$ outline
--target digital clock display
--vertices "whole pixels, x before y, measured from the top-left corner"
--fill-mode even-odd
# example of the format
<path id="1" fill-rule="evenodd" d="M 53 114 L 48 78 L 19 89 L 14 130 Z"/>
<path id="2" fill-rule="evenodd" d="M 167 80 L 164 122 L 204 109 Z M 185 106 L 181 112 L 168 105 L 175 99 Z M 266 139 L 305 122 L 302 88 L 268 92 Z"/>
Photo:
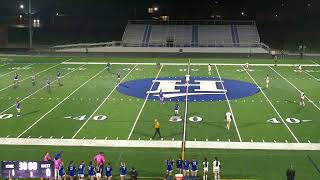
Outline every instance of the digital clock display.
<path id="1" fill-rule="evenodd" d="M 4 178 L 48 178 L 53 177 L 54 173 L 54 169 L 53 162 L 51 161 L 1 161 L 1 177 Z"/>

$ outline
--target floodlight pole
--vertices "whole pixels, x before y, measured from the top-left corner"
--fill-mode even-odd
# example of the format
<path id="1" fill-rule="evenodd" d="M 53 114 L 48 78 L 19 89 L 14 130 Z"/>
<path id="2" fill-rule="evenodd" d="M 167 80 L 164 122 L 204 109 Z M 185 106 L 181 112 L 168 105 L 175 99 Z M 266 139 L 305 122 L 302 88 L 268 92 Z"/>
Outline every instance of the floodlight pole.
<path id="1" fill-rule="evenodd" d="M 29 18 L 28 17 L 29 21 L 28 24 L 29 22 L 29 48 L 31 51 L 32 47 L 32 43 L 33 45 L 32 38 L 32 34 L 33 36 L 32 29 L 32 21 L 31 6 L 31 0 L 29 0 L 28 12 Z"/>

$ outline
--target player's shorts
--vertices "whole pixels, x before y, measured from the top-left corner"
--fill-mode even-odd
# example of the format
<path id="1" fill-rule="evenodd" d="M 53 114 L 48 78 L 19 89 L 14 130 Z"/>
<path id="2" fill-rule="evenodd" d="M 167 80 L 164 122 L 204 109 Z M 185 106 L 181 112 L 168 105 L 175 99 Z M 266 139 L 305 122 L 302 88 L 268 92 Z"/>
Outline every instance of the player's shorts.
<path id="1" fill-rule="evenodd" d="M 88 175 L 89 178 L 94 177 L 96 176 L 94 175 Z"/>
<path id="2" fill-rule="evenodd" d="M 266 82 L 268 85 L 270 81 L 268 80 L 266 80 Z"/>
<path id="3" fill-rule="evenodd" d="M 14 78 L 14 81 L 18 81 L 18 79 L 16 78 Z"/>
<path id="4" fill-rule="evenodd" d="M 60 80 L 62 78 L 59 76 L 57 76 L 57 79 Z"/>
<path id="5" fill-rule="evenodd" d="M 231 122 L 232 121 L 231 118 L 227 118 L 226 120 L 227 122 Z"/>
<path id="6" fill-rule="evenodd" d="M 301 97 L 301 101 L 302 101 L 306 98 L 303 97 Z"/>
<path id="7" fill-rule="evenodd" d="M 179 114 L 179 110 L 175 110 L 175 113 L 178 114 Z"/>
<path id="8" fill-rule="evenodd" d="M 109 178 L 107 177 L 112 177 L 112 175 L 107 175 L 104 177 Z"/>
<path id="9" fill-rule="evenodd" d="M 120 175 L 120 177 L 126 177 L 126 175 Z"/>
<path id="10" fill-rule="evenodd" d="M 208 172 L 208 167 L 204 168 L 203 169 L 204 172 Z"/>
<path id="11" fill-rule="evenodd" d="M 80 178 L 84 178 L 84 174 L 78 174 L 79 179 Z"/>
<path id="12" fill-rule="evenodd" d="M 17 112 L 19 112 L 20 114 L 21 108 L 17 108 Z"/>
<path id="13" fill-rule="evenodd" d="M 58 177 L 61 178 L 65 176 L 66 175 L 60 175 L 59 173 Z"/>
<path id="14" fill-rule="evenodd" d="M 213 168 L 213 173 L 220 173 L 220 168 Z"/>
<path id="15" fill-rule="evenodd" d="M 96 177 L 101 177 L 101 173 L 96 173 Z"/>
<path id="16" fill-rule="evenodd" d="M 189 172 L 191 170 L 187 169 L 183 169 L 183 172 Z"/>
<path id="17" fill-rule="evenodd" d="M 197 170 L 192 170 L 192 173 L 197 173 L 199 171 Z"/>

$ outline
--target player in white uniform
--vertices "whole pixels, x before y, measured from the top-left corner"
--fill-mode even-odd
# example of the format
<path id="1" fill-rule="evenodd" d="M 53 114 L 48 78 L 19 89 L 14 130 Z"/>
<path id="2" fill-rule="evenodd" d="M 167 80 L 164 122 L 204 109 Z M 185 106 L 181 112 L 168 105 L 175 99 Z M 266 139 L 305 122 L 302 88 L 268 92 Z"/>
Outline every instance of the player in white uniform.
<path id="1" fill-rule="evenodd" d="M 300 74 L 302 71 L 302 66 L 300 64 L 298 67 Z"/>
<path id="2" fill-rule="evenodd" d="M 212 68 L 211 64 L 208 64 L 208 74 L 211 75 L 211 72 Z"/>
<path id="3" fill-rule="evenodd" d="M 249 65 L 248 61 L 245 65 L 246 70 L 248 71 L 249 69 Z"/>
<path id="4" fill-rule="evenodd" d="M 266 80 L 266 88 L 270 87 L 269 86 L 270 80 L 269 75 L 267 75 Z"/>
<path id="5" fill-rule="evenodd" d="M 220 161 L 219 162 L 216 156 L 213 162 L 213 172 L 214 180 L 220 180 L 220 170 L 221 166 Z"/>
<path id="6" fill-rule="evenodd" d="M 188 73 L 186 76 L 186 83 L 189 84 L 190 80 L 190 75 Z"/>
<path id="7" fill-rule="evenodd" d="M 300 106 L 304 106 L 303 107 L 305 106 L 305 101 L 304 103 L 305 96 L 304 91 L 301 91 L 300 96 Z"/>
<path id="8" fill-rule="evenodd" d="M 227 124 L 226 127 L 229 131 L 231 125 L 232 117 L 232 113 L 228 111 L 226 114 L 226 120 Z"/>
<path id="9" fill-rule="evenodd" d="M 207 180 L 208 176 L 208 172 L 209 162 L 208 163 L 207 158 L 205 158 L 203 162 L 203 180 Z"/>

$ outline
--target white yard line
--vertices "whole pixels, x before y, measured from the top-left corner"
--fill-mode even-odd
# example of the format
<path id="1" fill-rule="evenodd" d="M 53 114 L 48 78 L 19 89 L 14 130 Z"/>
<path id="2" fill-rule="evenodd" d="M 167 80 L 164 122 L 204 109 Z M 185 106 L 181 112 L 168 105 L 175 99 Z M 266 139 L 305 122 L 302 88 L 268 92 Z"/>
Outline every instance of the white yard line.
<path id="1" fill-rule="evenodd" d="M 76 89 L 61 101 L 55 106 L 42 116 L 35 122 L 19 135 L 18 138 L 19 138 L 28 131 L 40 121 L 50 113 L 58 107 L 64 102 L 71 96 L 81 88 L 89 82 L 100 74 L 104 71 L 105 71 L 106 68 L 103 69 L 97 73 L 85 82 L 82 84 Z"/>
<path id="2" fill-rule="evenodd" d="M 224 94 L 227 101 L 227 103 L 229 107 L 231 113 L 233 117 L 233 122 L 236 129 L 236 131 L 238 135 L 239 141 L 242 142 L 242 137 L 241 139 L 240 133 L 238 129 L 235 117 L 230 103 L 226 92 Z M 215 65 L 216 70 L 220 80 L 221 81 L 222 81 L 217 65 Z M 221 82 L 222 86 L 223 89 L 226 90 L 223 83 Z"/>
<path id="3" fill-rule="evenodd" d="M 270 68 L 282 78 L 286 81 L 300 93 L 301 93 L 301 90 L 300 90 L 293 84 L 287 79 L 274 69 L 271 67 Z M 307 100 L 311 103 L 320 111 L 320 109 L 311 99 L 306 96 L 305 96 Z"/>
<path id="4" fill-rule="evenodd" d="M 77 131 L 72 137 L 72 139 L 74 139 L 84 127 L 94 115 L 103 105 L 109 98 L 116 89 L 118 86 L 119 85 L 115 85 L 115 86 L 112 90 L 102 102 L 89 117 Z M 136 65 L 125 75 L 127 76 L 125 76 L 121 79 L 120 83 L 124 81 L 122 80 L 126 80 L 124 79 L 138 66 Z"/>
<path id="5" fill-rule="evenodd" d="M 319 64 L 316 62 L 312 60 L 310 60 L 311 62 L 317 65 L 320 65 L 320 64 Z"/>
<path id="6" fill-rule="evenodd" d="M 27 99 L 29 98 L 40 91 L 41 90 L 47 87 L 47 83 L 46 85 L 34 92 L 26 97 L 25 97 L 21 100 L 19 101 L 22 102 Z M 15 106 L 15 104 L 11 106 L 4 110 L 5 111 L 0 112 L 0 114 L 2 114 L 10 109 Z M 77 71 L 77 68 L 69 72 L 62 76 L 62 78 L 75 71 L 76 69 Z M 85 64 L 80 66 L 79 67 L 79 68 L 85 66 Z M 58 80 L 56 79 L 53 81 L 51 82 L 53 83 Z"/>
<path id="7" fill-rule="evenodd" d="M 145 106 L 147 101 L 150 94 L 151 93 L 148 93 L 140 110 L 137 116 L 130 132 L 127 139 L 129 140 L 130 139 L 136 125 Z M 157 80 L 163 67 L 163 65 L 162 65 L 159 70 L 157 75 L 152 84 L 149 90 L 150 91 L 151 91 L 155 83 L 155 80 Z"/>
<path id="8" fill-rule="evenodd" d="M 18 69 L 11 71 L 1 75 L 0 76 L 1 77 L 5 76 L 14 72 L 18 71 Z M 23 68 L 29 67 L 35 64 L 30 64 L 26 66 L 23 66 Z"/>
<path id="9" fill-rule="evenodd" d="M 319 81 L 320 79 L 316 78 L 316 77 L 309 73 L 304 70 L 303 71 L 304 73 L 313 78 L 317 81 Z"/>
<path id="10" fill-rule="evenodd" d="M 35 74 L 36 75 L 38 75 L 51 69 L 61 64 L 57 64 L 55 65 L 50 67 L 46 69 Z M 0 92 L 9 88 L 15 85 L 13 84 L 10 85 L 4 88 L 0 89 Z M 31 76 L 30 76 L 26 78 L 25 78 L 20 81 L 19 82 L 19 83 L 26 80 L 31 78 Z"/>
<path id="11" fill-rule="evenodd" d="M 283 118 L 275 107 L 265 93 L 261 87 L 262 86 L 259 86 L 255 79 L 251 76 L 249 72 L 243 67 L 243 68 L 246 72 L 248 75 L 257 86 L 260 90 L 273 109 L 277 114 L 279 118 L 280 118 L 282 122 L 286 127 L 291 134 L 293 136 L 297 143 L 299 143 L 299 141 L 290 128 L 284 120 Z"/>
<path id="12" fill-rule="evenodd" d="M 181 148 L 181 141 L 165 141 L 135 140 L 106 140 L 102 139 L 98 140 L 82 139 L 65 139 L 33 138 L 0 138 L 0 145 L 20 145 L 27 146 L 46 146 L 69 147 L 112 147 L 135 148 L 174 148 L 178 149 Z M 282 150 L 313 151 L 320 151 L 320 143 L 294 143 L 254 142 L 243 142 L 203 141 L 186 141 L 186 148 L 209 149 L 241 149 L 246 150 L 250 149 L 261 150 Z"/>
<path id="13" fill-rule="evenodd" d="M 206 66 L 210 63 L 211 65 L 224 66 L 241 66 L 245 65 L 243 63 L 241 64 L 235 63 L 237 64 L 227 63 L 213 63 L 207 62 L 209 63 L 190 63 L 190 65 L 193 65 Z M 124 63 L 114 62 L 110 62 L 110 64 L 119 65 L 145 65 L 156 66 L 156 63 L 138 63 L 140 62 L 134 63 Z M 101 65 L 105 65 L 108 63 L 106 62 L 63 62 L 63 64 L 81 64 L 96 65 L 103 64 Z M 171 66 L 184 65 L 188 65 L 188 63 L 161 63 L 161 65 Z M 301 64 L 302 66 L 309 67 L 320 67 L 320 64 Z M 274 64 L 250 64 L 250 66 L 274 66 Z M 293 67 L 297 65 L 298 64 L 279 64 L 276 66 Z"/>

